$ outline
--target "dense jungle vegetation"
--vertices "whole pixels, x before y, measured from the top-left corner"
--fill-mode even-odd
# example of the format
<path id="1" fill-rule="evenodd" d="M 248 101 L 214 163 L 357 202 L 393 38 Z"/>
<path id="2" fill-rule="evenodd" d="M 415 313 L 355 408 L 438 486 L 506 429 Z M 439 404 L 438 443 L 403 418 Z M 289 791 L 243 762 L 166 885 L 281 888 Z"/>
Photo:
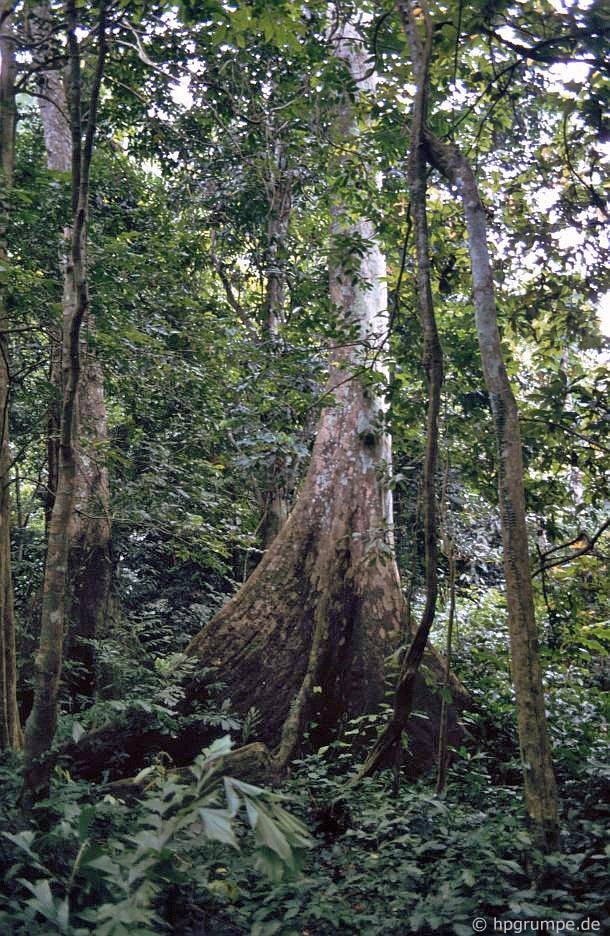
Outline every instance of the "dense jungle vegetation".
<path id="1" fill-rule="evenodd" d="M 566 932 L 603 932 L 609 879 L 607 702 L 610 601 L 608 169 L 610 162 L 608 11 L 602 0 L 251 0 L 0 0 L 0 931 L 7 934 L 285 936 Z"/>

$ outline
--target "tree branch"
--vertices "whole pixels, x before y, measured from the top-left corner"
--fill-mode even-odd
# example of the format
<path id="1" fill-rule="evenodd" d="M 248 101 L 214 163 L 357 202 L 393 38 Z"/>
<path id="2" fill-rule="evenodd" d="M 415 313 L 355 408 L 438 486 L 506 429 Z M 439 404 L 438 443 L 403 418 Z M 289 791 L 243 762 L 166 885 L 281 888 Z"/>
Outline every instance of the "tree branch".
<path id="1" fill-rule="evenodd" d="M 545 551 L 540 553 L 541 559 L 541 564 L 532 574 L 532 578 L 553 568 L 567 564 L 575 559 L 587 554 L 593 552 L 596 543 L 602 535 L 610 526 L 610 518 L 608 518 L 596 532 L 590 536 L 585 532 L 581 532 L 571 540 Z M 570 555 L 558 558 L 550 562 L 545 562 L 546 557 L 562 549 L 569 548 L 584 539 L 585 545 L 577 549 Z"/>

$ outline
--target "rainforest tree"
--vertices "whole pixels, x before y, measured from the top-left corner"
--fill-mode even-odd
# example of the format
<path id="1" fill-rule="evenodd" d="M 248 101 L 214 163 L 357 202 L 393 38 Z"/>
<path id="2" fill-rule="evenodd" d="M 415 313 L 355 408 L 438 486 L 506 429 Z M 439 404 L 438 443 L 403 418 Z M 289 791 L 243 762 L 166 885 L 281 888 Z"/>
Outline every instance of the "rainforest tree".
<path id="1" fill-rule="evenodd" d="M 40 644 L 36 659 L 36 680 L 33 704 L 25 729 L 23 802 L 26 807 L 47 790 L 51 768 L 48 752 L 54 737 L 58 717 L 57 700 L 61 672 L 66 602 L 66 578 L 70 544 L 69 532 L 75 507 L 77 401 L 81 371 L 80 355 L 81 330 L 89 305 L 86 252 L 87 248 L 90 170 L 95 136 L 97 110 L 103 74 L 106 49 L 104 5 L 99 8 L 97 59 L 88 104 L 86 123 L 83 132 L 83 108 L 82 77 L 76 9 L 72 2 L 67 9 L 67 34 L 69 74 L 68 97 L 72 138 L 71 187 L 72 223 L 70 233 L 70 252 L 66 262 L 63 299 L 64 325 L 62 332 L 62 398 L 59 423 L 57 482 L 49 524 L 48 541 L 42 597 Z"/>
<path id="2" fill-rule="evenodd" d="M 327 393 L 333 400 L 321 414 L 306 480 L 290 516 L 246 585 L 190 645 L 187 653 L 212 662 L 228 675 L 232 698 L 238 705 L 255 704 L 262 714 L 265 739 L 278 746 L 277 764 L 284 768 L 299 748 L 306 723 L 314 716 L 325 736 L 346 717 L 375 709 L 383 699 L 383 659 L 403 626 L 403 600 L 392 550 L 391 452 L 382 395 L 388 328 L 385 262 L 369 219 L 350 220 L 347 206 L 337 199 L 332 206 L 330 292 L 332 307 L 344 329 L 332 352 Z M 351 82 L 337 95 L 330 133 L 341 153 L 341 142 L 355 135 L 354 109 L 360 96 L 375 89 L 362 32 L 340 18 L 325 39 L 341 63 L 345 62 Z M 365 167 L 361 184 L 375 188 L 374 169 Z"/>
<path id="3" fill-rule="evenodd" d="M 92 696 L 96 681 L 93 641 L 102 633 L 105 618 L 111 613 L 110 596 L 112 569 L 108 477 L 106 464 L 107 424 L 102 369 L 89 345 L 90 336 L 95 333 L 94 319 L 89 309 L 81 325 L 80 371 L 77 394 L 74 439 L 75 458 L 74 504 L 70 521 L 67 583 L 68 655 L 72 664 L 71 691 L 74 696 Z M 73 147 L 69 108 L 60 65 L 63 61 L 61 48 L 56 48 L 56 26 L 47 7 L 39 4 L 30 11 L 27 24 L 34 42 L 36 67 L 35 74 L 48 168 L 70 178 L 72 171 Z M 62 326 L 53 334 L 52 345 L 51 378 L 55 388 L 49 412 L 47 517 L 50 522 L 57 484 L 59 456 L 60 401 L 63 395 L 61 360 L 61 329 L 69 329 L 70 303 L 65 301 Z M 69 227 L 60 235 L 65 241 L 60 249 L 62 266 L 67 263 L 70 235 Z"/>

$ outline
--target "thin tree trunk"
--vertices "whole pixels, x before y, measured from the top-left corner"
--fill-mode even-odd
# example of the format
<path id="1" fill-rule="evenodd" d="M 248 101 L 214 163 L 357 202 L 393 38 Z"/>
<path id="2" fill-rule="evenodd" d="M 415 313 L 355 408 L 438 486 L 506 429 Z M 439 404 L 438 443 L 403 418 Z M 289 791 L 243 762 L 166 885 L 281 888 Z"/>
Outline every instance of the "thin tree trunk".
<path id="1" fill-rule="evenodd" d="M 440 795 L 445 790 L 449 763 L 448 728 L 448 702 L 447 695 L 449 691 L 453 650 L 453 635 L 456 605 L 456 564 L 452 541 L 449 541 L 447 555 L 449 566 L 449 608 L 445 656 L 445 679 L 443 685 L 443 692 L 439 730 L 438 768 L 436 790 Z"/>
<path id="2" fill-rule="evenodd" d="M 449 569 L 449 607 L 447 631 L 445 649 L 445 676 L 442 689 L 442 699 L 439 729 L 437 783 L 436 787 L 437 793 L 442 794 L 446 786 L 449 763 L 448 722 L 448 705 L 453 653 L 453 641 L 456 607 L 456 554 L 454 541 L 450 525 L 447 499 L 450 468 L 449 457 L 447 456 L 444 473 L 441 501 L 441 516 L 440 520 L 441 530 L 442 551 L 447 560 Z"/>
<path id="3" fill-rule="evenodd" d="M 444 143 L 428 132 L 426 138 L 430 162 L 456 187 L 463 204 L 471 263 L 476 324 L 484 375 L 490 399 L 496 433 L 498 457 L 498 488 L 502 530 L 513 682 L 515 686 L 518 727 L 527 809 L 539 843 L 549 850 L 557 849 L 559 838 L 557 794 L 546 719 L 530 567 L 525 505 L 521 439 L 517 404 L 508 378 L 498 330 L 492 269 L 488 251 L 485 214 L 472 168 L 455 145 Z"/>
<path id="4" fill-rule="evenodd" d="M 438 449 L 438 428 L 443 378 L 443 355 L 437 329 L 430 281 L 430 257 L 426 201 L 426 185 L 427 167 L 423 133 L 426 122 L 428 70 L 431 47 L 431 32 L 426 21 L 425 43 L 421 40 L 411 10 L 400 5 L 411 48 L 416 50 L 414 71 L 416 88 L 412 112 L 411 147 L 408 168 L 409 191 L 416 249 L 416 285 L 418 306 L 423 335 L 423 362 L 427 380 L 428 404 L 425 453 L 422 482 L 425 558 L 425 604 L 421 621 L 403 661 L 395 694 L 392 718 L 373 747 L 353 782 L 371 773 L 390 760 L 396 764 L 400 758 L 402 734 L 413 711 L 416 681 L 435 615 L 438 587 L 438 531 L 436 501 L 436 476 Z"/>
<path id="5" fill-rule="evenodd" d="M 74 507 L 70 523 L 69 538 L 67 615 L 69 622 L 66 657 L 77 664 L 68 687 L 73 697 L 92 696 L 95 686 L 95 657 L 92 642 L 100 633 L 110 606 L 112 581 L 111 526 L 109 518 L 109 485 L 104 453 L 107 436 L 107 421 L 102 367 L 88 347 L 85 333 L 80 350 L 81 369 L 76 405 Z M 39 4 L 30 17 L 30 31 L 38 42 L 39 86 L 41 94 L 39 105 L 49 169 L 70 173 L 72 161 L 72 138 L 64 84 L 52 52 L 51 35 L 52 23 L 47 5 Z M 59 410 L 62 394 L 61 341 L 52 341 L 51 380 L 56 390 L 49 417 L 48 472 L 51 495 L 48 514 L 50 518 L 58 471 Z M 71 311 L 69 297 L 65 297 L 63 331 L 69 330 Z M 94 328 L 93 316 L 87 311 L 83 323 L 82 333 Z M 65 254 L 69 250 L 70 229 L 64 232 Z"/>
<path id="6" fill-rule="evenodd" d="M 37 81 L 39 93 L 38 103 L 43 129 L 48 169 L 70 175 L 72 162 L 72 142 L 69 116 L 62 74 L 63 54 L 52 42 L 53 24 L 48 5 L 38 4 L 29 12 L 27 23 L 28 33 L 35 42 L 33 57 L 37 70 Z M 47 536 L 58 482 L 60 420 L 62 394 L 61 379 L 62 325 L 49 324 L 50 348 L 49 382 L 53 389 L 47 419 L 47 494 L 45 508 Z M 65 269 L 70 248 L 70 229 L 65 229 L 61 238 L 60 259 L 65 286 Z M 64 300 L 63 309 L 68 306 Z"/>
<path id="7" fill-rule="evenodd" d="M 66 576 L 70 547 L 70 526 L 76 498 L 75 483 L 77 468 L 75 437 L 77 421 L 77 400 L 81 366 L 80 357 L 81 329 L 89 304 L 86 258 L 90 167 L 96 125 L 97 107 L 105 60 L 105 15 L 103 3 L 100 9 L 97 64 L 89 102 L 87 124 L 84 139 L 82 133 L 82 96 L 80 51 L 77 36 L 77 20 L 74 0 L 67 0 L 67 29 L 70 70 L 69 98 L 72 136 L 72 209 L 71 248 L 66 269 L 64 296 L 68 314 L 68 326 L 64 330 L 62 354 L 62 378 L 63 394 L 60 425 L 58 484 L 50 522 L 42 601 L 40 644 L 36 659 L 34 701 L 25 732 L 23 807 L 28 808 L 48 791 L 51 767 L 49 753 L 55 734 L 58 713 L 57 698 L 62 664 L 66 593 Z"/>
<path id="8" fill-rule="evenodd" d="M 269 335 L 276 335 L 279 327 L 284 320 L 285 310 L 286 275 L 285 260 L 286 246 L 292 210 L 292 186 L 289 170 L 281 141 L 276 139 L 273 146 L 272 166 L 266 186 L 268 209 L 266 262 L 267 272 L 267 282 L 265 306 L 266 320 L 265 325 Z"/>
<path id="9" fill-rule="evenodd" d="M 267 275 L 264 328 L 271 341 L 277 336 L 278 329 L 284 320 L 286 284 L 285 253 L 292 209 L 292 189 L 291 180 L 281 141 L 275 139 L 271 159 L 272 165 L 266 188 L 268 208 L 266 261 Z M 287 519 L 289 510 L 285 459 L 278 453 L 272 462 L 264 496 L 264 510 L 260 528 L 260 535 L 264 549 L 268 548 Z"/>
<path id="10" fill-rule="evenodd" d="M 17 681 L 14 608 L 12 576 L 10 532 L 11 517 L 10 490 L 9 412 L 10 392 L 9 324 L 5 289 L 0 279 L 0 749 L 21 747 L 22 735 L 17 704 Z M 13 45 L 5 23 L 0 30 L 0 278 L 8 258 L 6 226 L 10 209 L 9 199 L 13 173 L 16 119 L 15 92 L 15 78 L 16 70 Z"/>

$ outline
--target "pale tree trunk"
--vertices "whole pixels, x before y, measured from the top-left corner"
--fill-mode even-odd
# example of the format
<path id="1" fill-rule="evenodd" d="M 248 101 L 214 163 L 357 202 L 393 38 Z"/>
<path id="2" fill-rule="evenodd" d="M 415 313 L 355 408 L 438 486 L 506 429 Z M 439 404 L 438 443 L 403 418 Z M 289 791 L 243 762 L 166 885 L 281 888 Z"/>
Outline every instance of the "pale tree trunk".
<path id="1" fill-rule="evenodd" d="M 276 749 L 275 765 L 284 768 L 297 750 L 307 721 L 317 723 L 316 740 L 330 737 L 346 718 L 375 710 L 383 698 L 383 661 L 400 633 L 404 604 L 393 552 L 391 494 L 388 485 L 391 462 L 391 442 L 384 428 L 384 404 L 365 375 L 373 356 L 381 369 L 388 325 L 385 263 L 369 220 L 345 223 L 343 205 L 335 206 L 334 234 L 358 236 L 367 247 L 362 256 L 345 258 L 329 272 L 332 303 L 348 325 L 355 326 L 359 340 L 355 350 L 336 349 L 328 385 L 334 402 L 322 412 L 306 480 L 291 514 L 250 579 L 190 645 L 187 653 L 218 669 L 237 708 L 244 711 L 254 704 L 261 714 L 263 739 Z M 370 66 L 356 31 L 346 25 L 329 40 L 351 72 L 358 89 L 371 89 Z M 434 726 L 441 702 L 420 678 L 417 685 L 417 707 L 429 711 L 432 719 L 414 744 L 414 773 L 434 758 Z M 336 120 L 335 132 L 343 139 L 354 130 L 351 105 L 346 98 Z M 427 662 L 438 674 L 443 668 L 432 653 Z"/>
<path id="2" fill-rule="evenodd" d="M 16 118 L 15 95 L 15 67 L 14 48 L 6 24 L 0 27 L 0 290 L 0 749 L 21 747 L 22 736 L 17 703 L 17 681 L 14 607 L 12 577 L 10 533 L 11 512 L 10 495 L 9 407 L 10 387 L 9 334 L 9 319 L 6 306 L 6 293 L 2 280 L 2 269 L 7 262 L 7 236 L 6 227 L 10 206 L 9 202 L 13 171 Z M 3 3 L 0 10 L 4 12 Z"/>
<path id="3" fill-rule="evenodd" d="M 58 711 L 57 699 L 61 672 L 66 604 L 66 578 L 71 544 L 70 529 L 76 502 L 77 458 L 75 448 L 78 388 L 81 371 L 81 330 L 89 305 L 86 259 L 90 167 L 96 123 L 97 109 L 105 59 L 105 14 L 103 4 L 100 9 L 97 63 L 88 108 L 88 117 L 84 139 L 82 129 L 82 83 L 80 53 L 77 35 L 77 20 L 74 0 L 67 0 L 67 31 L 70 68 L 69 97 L 72 139 L 72 199 L 73 221 L 71 228 L 70 251 L 65 273 L 64 303 L 68 314 L 62 341 L 62 402 L 60 422 L 58 481 L 49 527 L 47 553 L 43 586 L 40 641 L 35 663 L 35 683 L 33 707 L 27 722 L 25 733 L 23 807 L 28 808 L 48 791 L 51 768 L 50 751 L 56 730 Z"/>
<path id="4" fill-rule="evenodd" d="M 391 720 L 371 749 L 364 764 L 352 782 L 372 773 L 391 759 L 398 768 L 402 757 L 402 736 L 414 708 L 416 685 L 435 615 L 438 589 L 438 529 L 436 499 L 436 476 L 438 457 L 439 418 L 443 377 L 443 355 L 437 328 L 431 287 L 429 238 L 426 204 L 427 164 L 423 136 L 426 119 L 428 72 L 432 37 L 428 22 L 424 42 L 420 38 L 415 20 L 409 8 L 400 5 L 416 65 L 414 72 L 416 88 L 412 110 L 411 143 L 408 168 L 409 191 L 415 241 L 417 302 L 423 337 L 423 363 L 427 381 L 428 399 L 425 452 L 422 481 L 422 496 L 424 527 L 425 577 L 425 603 L 421 620 L 402 662 Z M 448 692 L 448 677 L 445 686 Z"/>
<path id="5" fill-rule="evenodd" d="M 292 187 L 290 173 L 281 141 L 273 140 L 270 173 L 265 185 L 268 209 L 266 263 L 266 286 L 264 330 L 272 343 L 285 316 L 286 283 L 285 255 L 292 208 Z M 259 529 L 263 548 L 268 548 L 287 519 L 289 511 L 288 480 L 284 458 L 278 454 L 273 460 L 268 477 L 263 500 L 263 515 Z"/>
<path id="6" fill-rule="evenodd" d="M 71 173 L 72 157 L 72 140 L 70 128 L 70 118 L 63 80 L 64 53 L 54 33 L 54 24 L 47 4 L 37 4 L 29 13 L 27 26 L 30 37 L 34 40 L 33 60 L 37 70 L 37 81 L 39 93 L 38 106 L 44 130 L 44 137 L 48 168 L 57 172 Z"/>
<path id="7" fill-rule="evenodd" d="M 107 421 L 102 367 L 88 347 L 86 331 L 94 328 L 93 318 L 88 309 L 83 322 L 80 355 L 80 376 L 76 403 L 74 505 L 69 531 L 69 551 L 67 581 L 67 616 L 69 623 L 66 657 L 79 665 L 67 684 L 72 696 L 92 696 L 95 686 L 95 656 L 91 641 L 103 631 L 103 624 L 110 611 L 112 576 L 111 535 L 108 474 L 106 466 Z M 38 41 L 38 62 L 39 106 L 49 169 L 69 173 L 72 165 L 72 138 L 65 90 L 61 72 L 53 56 L 50 36 L 52 28 L 48 7 L 39 4 L 30 17 L 30 32 Z M 50 494 L 48 516 L 49 521 L 56 487 L 59 458 L 59 406 L 62 396 L 61 340 L 52 340 L 51 380 L 57 391 L 49 415 L 48 467 Z M 69 297 L 64 296 L 63 333 L 69 330 L 72 312 Z M 65 252 L 69 251 L 70 229 L 64 235 Z"/>

